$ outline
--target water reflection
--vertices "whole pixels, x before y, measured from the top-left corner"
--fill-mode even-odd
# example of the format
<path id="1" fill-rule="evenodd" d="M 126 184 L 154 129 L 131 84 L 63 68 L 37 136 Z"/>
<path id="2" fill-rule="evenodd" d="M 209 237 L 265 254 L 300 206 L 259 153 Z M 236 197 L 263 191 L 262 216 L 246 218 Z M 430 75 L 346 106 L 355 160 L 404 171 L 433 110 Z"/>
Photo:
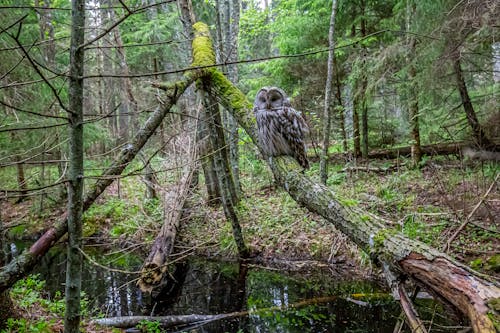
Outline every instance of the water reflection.
<path id="1" fill-rule="evenodd" d="M 306 276 L 253 268 L 235 263 L 224 263 L 193 259 L 176 266 L 159 292 L 147 297 L 141 294 L 135 284 L 136 276 L 122 272 L 106 270 L 101 267 L 85 263 L 82 288 L 88 297 L 95 314 L 101 313 L 107 316 L 150 315 L 213 314 L 250 311 L 247 314 L 230 319 L 216 321 L 192 327 L 169 328 L 169 332 L 272 332 L 306 333 L 311 332 L 392 332 L 400 312 L 398 304 L 375 284 L 368 281 L 354 281 L 348 278 L 334 281 L 328 272 L 320 272 Z M 53 250 L 43 258 L 37 270 L 46 281 L 49 292 L 64 291 L 65 271 L 65 251 Z M 420 312 L 442 325 L 450 324 L 450 320 L 429 311 L 426 315 L 424 309 L 435 310 L 430 300 L 421 300 Z M 128 271 L 139 270 L 141 262 L 138 258 L 130 257 L 125 260 Z M 327 302 L 303 304 L 299 307 L 292 306 L 298 302 L 325 296 L 334 296 Z"/>

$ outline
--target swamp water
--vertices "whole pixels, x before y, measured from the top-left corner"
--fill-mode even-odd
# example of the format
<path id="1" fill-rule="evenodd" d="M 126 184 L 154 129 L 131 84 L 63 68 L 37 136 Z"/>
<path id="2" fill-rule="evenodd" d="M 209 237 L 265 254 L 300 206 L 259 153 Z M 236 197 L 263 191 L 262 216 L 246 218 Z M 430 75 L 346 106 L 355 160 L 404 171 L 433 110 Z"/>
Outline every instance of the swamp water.
<path id="1" fill-rule="evenodd" d="M 85 261 L 82 286 L 88 300 L 91 313 L 96 316 L 102 315 L 106 317 L 140 315 L 153 315 L 157 316 L 199 314 L 209 315 L 236 312 L 243 312 L 235 317 L 202 323 L 193 326 L 168 328 L 164 332 L 212 332 L 216 333 L 235 332 L 393 332 L 400 310 L 398 303 L 384 290 L 374 282 L 355 280 L 348 276 L 338 277 L 327 270 L 299 274 L 243 265 L 237 263 L 217 262 L 193 258 L 177 265 L 161 292 L 153 297 L 143 295 L 135 284 L 137 275 L 125 271 L 138 271 L 142 263 L 140 258 L 129 255 L 107 255 L 89 250 L 93 258 L 108 267 L 118 267 L 114 271 Z M 41 261 L 35 271 L 45 281 L 48 292 L 64 291 L 65 271 L 65 250 L 52 249 Z M 423 318 L 439 325 L 441 333 L 455 331 L 443 328 L 447 325 L 454 325 L 443 312 L 441 306 L 430 300 L 419 299 L 416 303 L 420 314 Z"/>

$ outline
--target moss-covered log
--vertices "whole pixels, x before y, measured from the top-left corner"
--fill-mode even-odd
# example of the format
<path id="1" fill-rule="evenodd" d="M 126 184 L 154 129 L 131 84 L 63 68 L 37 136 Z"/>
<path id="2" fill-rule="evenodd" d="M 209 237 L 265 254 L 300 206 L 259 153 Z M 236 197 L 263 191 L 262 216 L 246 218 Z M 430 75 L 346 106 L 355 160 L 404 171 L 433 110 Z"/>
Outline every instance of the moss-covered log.
<path id="1" fill-rule="evenodd" d="M 270 166 L 276 180 L 296 201 L 311 211 L 320 215 L 332 223 L 372 257 L 375 262 L 388 262 L 393 270 L 402 276 L 411 278 L 428 290 L 448 301 L 469 318 L 475 332 L 495 332 L 500 325 L 498 304 L 500 300 L 500 289 L 497 283 L 489 280 L 443 253 L 421 242 L 407 238 L 399 231 L 388 227 L 374 216 L 355 208 L 345 205 L 331 189 L 314 181 L 302 173 L 302 169 L 291 157 L 280 157 L 272 159 Z M 210 79 L 210 91 L 226 109 L 230 112 L 257 145 L 256 122 L 252 110 L 252 105 L 243 93 L 232 84 L 224 75 L 214 68 L 207 71 L 207 79 Z M 208 50 L 197 50 L 195 45 L 194 56 L 200 56 L 211 52 Z M 208 65 L 212 59 L 195 59 L 196 63 Z M 201 23 L 197 23 L 198 27 L 206 30 Z M 204 43 L 203 48 L 212 47 Z"/>

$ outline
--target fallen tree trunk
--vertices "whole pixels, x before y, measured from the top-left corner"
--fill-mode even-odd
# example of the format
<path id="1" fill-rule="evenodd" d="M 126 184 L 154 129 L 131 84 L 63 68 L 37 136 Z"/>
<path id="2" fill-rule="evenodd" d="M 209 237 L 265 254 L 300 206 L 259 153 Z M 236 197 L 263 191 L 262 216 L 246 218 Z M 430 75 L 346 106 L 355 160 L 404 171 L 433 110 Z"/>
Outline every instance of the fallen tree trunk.
<path id="1" fill-rule="evenodd" d="M 162 87 L 167 90 L 165 103 L 155 111 L 136 135 L 130 144 L 125 147 L 117 158 L 112 164 L 100 177 L 89 192 L 85 196 L 83 207 L 83 211 L 87 210 L 104 190 L 121 174 L 126 167 L 135 157 L 147 141 L 154 133 L 161 123 L 163 119 L 182 94 L 186 88 L 202 75 L 202 70 L 187 71 L 180 81 Z M 4 291 L 26 275 L 39 261 L 41 256 L 45 255 L 50 248 L 61 238 L 67 233 L 67 224 L 66 213 L 64 213 L 60 220 L 52 227 L 48 230 L 27 250 L 15 258 L 8 264 L 0 269 L 0 292 Z"/>
<path id="2" fill-rule="evenodd" d="M 142 321 L 159 322 L 164 327 L 181 325 L 198 324 L 201 322 L 205 324 L 216 320 L 227 319 L 246 316 L 251 314 L 256 315 L 260 313 L 267 313 L 275 311 L 283 311 L 300 308 L 305 306 L 330 302 L 337 300 L 338 296 L 326 296 L 324 297 L 320 297 L 307 299 L 287 305 L 256 309 L 245 311 L 226 313 L 211 315 L 202 315 L 198 314 L 184 315 L 154 316 L 128 316 L 118 317 L 100 318 L 92 320 L 93 323 L 103 326 L 111 326 L 119 328 L 130 328 L 136 326 Z M 355 299 L 366 295 L 350 295 L 352 296 L 344 299 L 359 304 Z M 380 295 L 374 294 L 376 296 Z"/>
<path id="3" fill-rule="evenodd" d="M 202 322 L 209 322 L 217 320 L 231 318 L 235 316 L 232 312 L 227 314 L 211 315 L 201 315 L 197 314 L 187 315 L 152 316 L 136 316 L 114 317 L 94 319 L 92 323 L 102 326 L 109 326 L 119 328 L 131 328 L 136 326 L 145 321 L 152 322 L 159 322 L 163 328 L 175 326 L 194 324 Z"/>
<path id="4" fill-rule="evenodd" d="M 421 145 L 421 150 L 422 154 L 431 156 L 440 155 L 460 155 L 463 148 L 468 145 L 464 142 L 457 142 L 453 143 L 440 143 L 425 145 Z M 404 146 L 406 147 L 401 147 L 386 149 L 380 149 L 374 150 L 369 152 L 368 157 L 371 158 L 385 158 L 389 159 L 396 158 L 404 156 L 408 157 L 411 156 L 411 146 Z"/>
<path id="5" fill-rule="evenodd" d="M 374 262 L 387 262 L 392 270 L 402 276 L 411 278 L 425 288 L 452 304 L 468 318 L 475 332 L 496 332 L 495 325 L 500 325 L 498 304 L 500 300 L 500 289 L 497 283 L 461 264 L 445 254 L 419 241 L 407 238 L 398 230 L 387 226 L 377 218 L 354 207 L 344 206 L 340 198 L 329 188 L 314 181 L 302 173 L 302 168 L 289 156 L 274 158 L 270 166 L 276 180 L 296 201 L 311 211 L 320 215 L 332 223 L 367 253 L 371 255 Z M 209 92 L 229 111 L 257 145 L 256 121 L 252 111 L 252 105 L 241 91 L 237 88 L 221 73 L 214 68 L 206 72 L 210 82 Z M 195 31 L 208 30 L 207 26 L 201 23 L 194 24 Z M 200 54 L 207 53 L 204 49 Z M 198 54 L 195 48 L 194 55 Z"/>
<path id="6" fill-rule="evenodd" d="M 185 207 L 186 200 L 188 198 L 194 172 L 197 166 L 195 162 L 196 156 L 196 145 L 193 140 L 190 140 L 189 147 L 186 154 L 184 172 L 182 177 L 175 186 L 165 193 L 163 200 L 164 210 L 164 223 L 152 246 L 150 253 L 145 261 L 141 271 L 141 275 L 137 283 L 140 288 L 143 292 L 151 293 L 153 289 L 160 284 L 167 269 L 167 260 L 173 250 L 176 233 L 179 228 L 180 223 Z"/>

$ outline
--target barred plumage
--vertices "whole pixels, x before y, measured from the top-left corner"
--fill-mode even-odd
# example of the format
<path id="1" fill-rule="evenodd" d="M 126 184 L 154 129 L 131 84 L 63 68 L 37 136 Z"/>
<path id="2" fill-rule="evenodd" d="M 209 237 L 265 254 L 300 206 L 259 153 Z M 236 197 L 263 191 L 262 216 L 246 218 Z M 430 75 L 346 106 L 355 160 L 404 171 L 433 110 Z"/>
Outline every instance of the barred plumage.
<path id="1" fill-rule="evenodd" d="M 254 104 L 254 112 L 256 117 L 258 129 L 258 137 L 264 154 L 268 157 L 273 156 L 288 155 L 294 157 L 304 169 L 309 168 L 304 140 L 304 136 L 308 131 L 308 127 L 303 118 L 300 112 L 292 108 L 288 98 L 282 89 L 275 87 L 263 87 L 257 94 Z"/>

